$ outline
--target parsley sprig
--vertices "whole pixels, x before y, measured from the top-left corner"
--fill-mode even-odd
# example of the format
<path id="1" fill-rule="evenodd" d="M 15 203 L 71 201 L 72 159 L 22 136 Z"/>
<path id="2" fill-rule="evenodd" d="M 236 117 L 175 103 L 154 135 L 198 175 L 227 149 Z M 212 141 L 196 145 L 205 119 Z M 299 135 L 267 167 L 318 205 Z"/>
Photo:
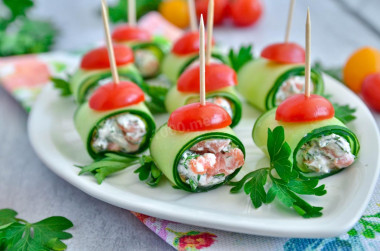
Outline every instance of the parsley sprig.
<path id="1" fill-rule="evenodd" d="M 237 72 L 241 69 L 242 66 L 253 59 L 252 45 L 247 45 L 249 46 L 243 46 L 239 48 L 236 52 L 232 49 L 230 49 L 228 56 L 231 65 L 233 69 Z"/>
<path id="2" fill-rule="evenodd" d="M 72 238 L 71 234 L 64 231 L 73 226 L 72 222 L 63 217 L 57 216 L 50 217 L 35 223 L 30 223 L 22 219 L 16 218 L 17 212 L 11 209 L 0 209 L 0 250 L 35 250 L 41 251 L 60 250 L 64 250 L 67 248 L 66 244 L 60 241 Z"/>
<path id="3" fill-rule="evenodd" d="M 165 99 L 167 94 L 169 90 L 169 87 L 156 85 L 151 85 L 145 82 L 141 84 L 141 86 L 143 90 L 147 95 L 147 100 L 145 103 L 151 112 L 154 114 L 166 113 L 165 103 Z"/>
<path id="4" fill-rule="evenodd" d="M 288 207 L 293 208 L 297 213 L 305 218 L 318 217 L 322 216 L 322 207 L 314 207 L 297 195 L 310 195 L 321 196 L 326 194 L 325 185 L 318 186 L 318 179 L 308 180 L 302 177 L 297 170 L 293 169 L 292 162 L 290 161 L 291 153 L 291 148 L 285 140 L 284 128 L 281 125 L 272 130 L 268 129 L 268 136 L 267 147 L 270 159 L 270 166 L 268 167 L 256 170 L 247 174 L 239 182 L 230 182 L 229 185 L 233 186 L 230 193 L 237 193 L 243 188 L 245 193 L 250 196 L 252 203 L 255 208 L 259 208 L 264 204 L 269 204 L 276 198 L 283 204 Z M 267 185 L 271 186 L 266 190 Z M 271 181 L 269 185 L 268 179 Z"/>
<path id="5" fill-rule="evenodd" d="M 54 77 L 50 77 L 51 82 L 52 80 L 53 85 L 56 89 L 60 91 L 60 95 L 63 97 L 66 97 L 71 95 L 72 93 L 70 88 L 70 84 L 67 80 L 60 78 Z M 68 79 L 71 77 L 69 76 L 66 78 Z"/>
<path id="6" fill-rule="evenodd" d="M 156 186 L 160 181 L 162 176 L 162 172 L 157 168 L 153 160 L 150 156 L 123 156 L 111 153 L 107 153 L 105 158 L 96 161 L 86 166 L 78 166 L 81 170 L 78 175 L 88 174 L 92 174 L 100 185 L 108 176 L 121 171 L 127 168 L 140 164 L 140 167 L 133 172 L 138 173 L 140 181 L 145 181 L 148 185 L 152 186 Z"/>
<path id="7" fill-rule="evenodd" d="M 350 107 L 348 104 L 344 105 L 342 105 L 338 103 L 332 102 L 331 99 L 332 95 L 328 94 L 325 94 L 322 96 L 329 100 L 333 105 L 335 112 L 334 116 L 338 119 L 343 123 L 346 124 L 356 119 L 355 113 L 357 109 L 355 108 Z"/>

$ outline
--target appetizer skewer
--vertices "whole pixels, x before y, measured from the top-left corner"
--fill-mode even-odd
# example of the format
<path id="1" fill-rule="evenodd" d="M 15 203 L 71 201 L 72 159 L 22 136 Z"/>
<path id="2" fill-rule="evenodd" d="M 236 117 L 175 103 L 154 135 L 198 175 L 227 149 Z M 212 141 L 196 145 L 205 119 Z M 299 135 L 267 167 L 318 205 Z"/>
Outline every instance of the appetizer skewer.
<path id="1" fill-rule="evenodd" d="M 109 81 L 112 77 L 108 52 L 106 47 L 99 47 L 99 48 L 92 50 L 84 55 L 80 64 L 80 68 L 74 73 L 70 80 L 70 88 L 78 104 L 85 102 L 96 88 Z M 140 84 L 142 83 L 142 78 L 139 72 L 133 63 L 134 63 L 134 58 L 132 50 L 126 46 L 118 45 L 114 45 L 113 47 L 115 54 L 115 59 L 117 67 L 117 70 L 121 80 L 128 80 Z"/>
<path id="2" fill-rule="evenodd" d="M 241 118 L 242 110 L 242 105 L 235 89 L 237 82 L 237 77 L 235 72 L 233 69 L 226 65 L 218 63 L 210 63 L 211 55 L 210 45 L 211 45 L 213 14 L 213 0 L 209 0 L 209 4 L 207 32 L 208 34 L 207 38 L 206 57 L 206 63 L 205 76 L 207 84 L 206 89 L 206 101 L 220 106 L 225 109 L 232 119 L 231 127 L 237 125 Z M 168 112 L 170 113 L 178 108 L 190 103 L 199 102 L 200 82 L 199 78 L 200 72 L 200 65 L 189 67 L 178 79 L 177 85 L 173 86 L 166 96 L 165 105 Z"/>
<path id="3" fill-rule="evenodd" d="M 173 184 L 184 190 L 192 192 L 201 192 L 213 189 L 227 182 L 237 174 L 244 163 L 245 150 L 243 145 L 229 126 L 232 121 L 227 112 L 221 107 L 211 103 L 206 103 L 205 72 L 205 68 L 204 35 L 204 28 L 203 19 L 201 15 L 200 30 L 200 103 L 189 104 L 175 110 L 170 117 L 168 123 L 159 128 L 152 140 L 150 148 L 151 155 L 157 166 Z"/>
<path id="4" fill-rule="evenodd" d="M 252 61 L 243 66 L 238 75 L 239 84 L 237 88 L 240 93 L 246 98 L 249 103 L 262 111 L 267 111 L 277 106 L 289 97 L 303 92 L 305 83 L 305 74 L 303 64 L 305 61 L 305 51 L 301 46 L 295 43 L 288 42 L 291 24 L 291 18 L 293 11 L 294 1 L 292 0 L 290 7 L 285 38 L 285 42 L 273 44 L 263 49 L 261 54 L 261 58 Z M 315 94 L 323 94 L 324 88 L 324 83 L 320 72 L 315 69 L 311 69 L 311 75 L 312 83 L 311 92 Z"/>
<path id="5" fill-rule="evenodd" d="M 190 65 L 194 64 L 198 60 L 199 46 L 199 33 L 196 28 L 192 28 L 191 30 L 187 32 L 175 42 L 170 53 L 167 54 L 164 59 L 162 65 L 162 71 L 168 78 L 172 83 L 176 83 L 179 77 Z M 212 52 L 210 51 L 212 58 L 213 62 L 220 62 L 226 64 L 228 63 L 227 59 L 214 47 L 215 42 L 212 38 L 212 43 L 213 48 Z M 191 18 L 196 16 L 194 8 L 189 8 Z M 189 6 L 191 2 L 195 0 L 189 0 Z M 196 21 L 190 22 L 196 24 Z"/>
<path id="6" fill-rule="evenodd" d="M 76 112 L 74 118 L 75 126 L 85 145 L 90 156 L 95 159 L 103 158 L 106 153 L 111 152 L 121 154 L 134 154 L 142 152 L 148 148 L 152 136 L 155 130 L 155 123 L 153 117 L 144 103 L 145 97 L 143 92 L 135 83 L 124 81 L 120 82 L 116 66 L 116 62 L 111 39 L 108 27 L 108 19 L 105 0 L 102 0 L 102 13 L 105 30 L 109 60 L 111 63 L 113 81 L 106 84 L 100 87 L 91 95 L 90 99 L 79 107 Z"/>
<path id="7" fill-rule="evenodd" d="M 306 83 L 305 94 L 298 94 L 291 97 L 284 101 L 277 109 L 273 109 L 265 113 L 257 119 L 252 133 L 253 139 L 257 146 L 267 154 L 269 154 L 265 149 L 267 138 L 266 132 L 268 128 L 272 129 L 278 126 L 283 126 L 285 133 L 285 140 L 289 145 L 292 151 L 293 167 L 297 169 L 306 177 L 310 178 L 314 177 L 323 178 L 334 174 L 351 165 L 357 156 L 360 148 L 359 142 L 355 134 L 344 125 L 341 121 L 334 117 L 334 107 L 328 100 L 321 96 L 311 94 L 310 83 L 310 19 L 308 10 L 306 40 L 306 64 L 305 69 L 306 75 Z"/>
<path id="8" fill-rule="evenodd" d="M 155 39 L 153 35 L 148 31 L 144 29 L 140 28 L 136 26 L 135 4 L 135 0 L 128 0 L 128 24 L 123 25 L 116 28 L 112 34 L 113 41 L 118 44 L 122 44 L 131 47 L 134 53 L 135 59 L 135 64 L 137 68 L 143 77 L 147 79 L 149 78 L 156 77 L 160 72 L 160 66 L 163 59 L 168 50 L 168 42 Z"/>

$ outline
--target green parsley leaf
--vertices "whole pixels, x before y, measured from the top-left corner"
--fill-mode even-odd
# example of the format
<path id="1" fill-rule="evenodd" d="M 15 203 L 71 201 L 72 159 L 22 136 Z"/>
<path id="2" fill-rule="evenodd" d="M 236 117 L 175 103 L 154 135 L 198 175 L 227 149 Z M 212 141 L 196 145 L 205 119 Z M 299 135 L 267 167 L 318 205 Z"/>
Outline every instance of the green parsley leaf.
<path id="1" fill-rule="evenodd" d="M 273 131 L 268 128 L 268 135 L 267 146 L 270 159 L 270 167 L 256 170 L 247 174 L 239 182 L 231 182 L 228 184 L 234 187 L 229 192 L 234 193 L 240 191 L 244 186 L 244 192 L 250 197 L 254 207 L 258 208 L 263 204 L 269 204 L 276 198 L 283 204 L 288 207 L 292 208 L 299 214 L 305 218 L 318 217 L 322 215 L 321 211 L 322 207 L 313 207 L 296 194 L 321 196 L 327 193 L 324 185 L 318 186 L 318 182 L 317 178 L 312 180 L 302 179 L 298 171 L 292 168 L 292 163 L 290 160 L 291 154 L 291 150 L 285 139 L 285 134 L 283 126 L 278 126 Z M 269 176 L 272 184 L 267 193 L 265 187 Z M 279 178 L 274 176 L 273 171 L 275 170 Z"/>
<path id="2" fill-rule="evenodd" d="M 356 119 L 356 116 L 354 115 L 356 111 L 356 108 L 353 108 L 348 105 L 340 105 L 336 103 L 333 103 L 334 108 L 335 112 L 335 117 L 341 121 L 342 123 L 346 124 Z"/>
<path id="3" fill-rule="evenodd" d="M 53 25 L 49 22 L 42 21 L 38 20 L 31 20 L 23 17 L 16 20 L 18 21 L 9 24 L 4 31 L 0 31 L 0 56 L 6 56 L 24 54 L 44 52 L 49 51 L 54 43 L 55 36 L 57 35 L 57 31 Z"/>
<path id="4" fill-rule="evenodd" d="M 107 153 L 105 158 L 95 161 L 89 165 L 85 166 L 76 166 L 82 169 L 81 170 L 78 175 L 89 174 L 93 174 L 100 185 L 103 182 L 105 178 L 114 173 L 119 172 L 131 166 L 138 164 L 140 158 L 137 156 L 122 156 L 115 154 Z"/>
<path id="5" fill-rule="evenodd" d="M 230 49 L 228 56 L 232 68 L 237 72 L 241 69 L 241 67 L 247 63 L 248 62 L 254 59 L 252 49 L 252 45 L 248 45 L 250 46 L 244 46 L 240 47 L 238 51 L 236 52 L 232 49 Z"/>
<path id="6" fill-rule="evenodd" d="M 169 87 L 156 85 L 151 85 L 145 82 L 141 84 L 141 86 L 144 92 L 148 95 L 148 99 L 145 103 L 151 112 L 154 114 L 166 113 L 165 100 L 167 94 L 169 90 Z"/>
<path id="7" fill-rule="evenodd" d="M 162 176 L 162 172 L 157 168 L 153 160 L 150 156 L 140 156 L 142 157 L 132 155 L 128 156 L 122 156 L 117 154 L 107 153 L 105 158 L 95 161 L 89 165 L 85 166 L 76 166 L 82 169 L 81 170 L 78 175 L 89 174 L 94 175 L 99 185 L 110 175 L 121 171 L 132 166 L 140 164 L 140 167 L 133 171 L 138 174 L 141 181 L 146 181 L 147 184 L 151 186 L 156 186 L 160 181 Z"/>
<path id="8" fill-rule="evenodd" d="M 70 88 L 70 84 L 69 82 L 65 80 L 60 78 L 50 77 L 50 79 L 53 83 L 54 87 L 60 91 L 60 95 L 63 97 L 70 96 L 72 93 Z"/>
<path id="9" fill-rule="evenodd" d="M 353 108 L 346 104 L 347 105 L 341 105 L 337 103 L 335 103 L 331 101 L 332 95 L 330 94 L 324 94 L 322 96 L 329 100 L 333 105 L 335 112 L 334 116 L 338 119 L 343 123 L 346 124 L 356 119 L 356 116 L 354 115 L 356 111 L 356 108 Z"/>
<path id="10" fill-rule="evenodd" d="M 0 229 L 0 246 L 1 250 L 14 250 L 37 251 L 64 250 L 68 247 L 61 240 L 72 238 L 71 234 L 64 231 L 72 227 L 73 225 L 71 221 L 63 217 L 57 216 L 50 217 L 36 223 L 30 223 L 24 220 L 16 218 L 17 212 L 10 209 L 2 209 L 0 212 L 0 223 L 2 226 Z"/>
<path id="11" fill-rule="evenodd" d="M 264 169 L 255 170 L 255 174 L 244 186 L 244 190 L 247 195 L 249 194 L 252 202 L 255 208 L 259 208 L 263 203 L 266 203 L 266 192 L 264 188 L 265 183 L 266 184 L 269 171 L 269 169 L 262 168 Z"/>
<path id="12" fill-rule="evenodd" d="M 147 185 L 153 186 L 157 186 L 160 181 L 162 177 L 162 172 L 158 169 L 153 160 L 150 156 L 143 156 L 140 158 L 140 162 L 141 166 L 133 172 L 139 174 L 139 178 L 141 181 L 145 181 Z"/>
<path id="13" fill-rule="evenodd" d="M 271 168 L 274 168 L 279 176 L 286 182 L 287 182 L 291 179 L 293 175 L 292 170 L 292 164 L 289 159 L 291 155 L 291 149 L 289 145 L 285 141 L 285 135 L 283 127 L 277 127 L 272 131 L 268 128 L 268 141 L 267 139 L 268 151 L 270 156 Z"/>

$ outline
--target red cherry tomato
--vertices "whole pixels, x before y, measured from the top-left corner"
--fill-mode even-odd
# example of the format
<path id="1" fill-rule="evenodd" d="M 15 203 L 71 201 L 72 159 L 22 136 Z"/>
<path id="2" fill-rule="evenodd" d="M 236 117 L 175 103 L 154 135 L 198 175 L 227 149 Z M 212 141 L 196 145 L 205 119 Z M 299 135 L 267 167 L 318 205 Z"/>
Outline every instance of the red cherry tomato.
<path id="1" fill-rule="evenodd" d="M 305 61 L 305 52 L 304 48 L 299 45 L 295 43 L 277 43 L 270 45 L 263 49 L 260 56 L 269 60 L 274 61 L 281 63 L 304 63 Z"/>
<path id="2" fill-rule="evenodd" d="M 217 105 L 211 103 L 207 103 L 204 107 L 199 103 L 192 103 L 179 108 L 173 112 L 170 116 L 168 122 L 168 126 L 172 129 L 178 131 L 202 131 L 219 129 L 224 128 L 230 125 L 232 121 L 228 113 L 224 109 Z"/>
<path id="3" fill-rule="evenodd" d="M 380 112 L 380 73 L 375 73 L 367 76 L 363 82 L 362 89 L 361 88 L 362 94 L 362 96 L 364 100 L 368 105 L 369 106 L 375 110 L 375 111 Z"/>
<path id="4" fill-rule="evenodd" d="M 228 4 L 228 0 L 214 0 L 214 24 L 216 25 L 222 23 L 223 19 L 225 16 L 226 11 Z M 196 0 L 195 3 L 196 10 L 198 19 L 199 20 L 201 14 L 203 14 L 204 21 L 207 22 L 208 5 L 209 1 L 210 0 Z"/>
<path id="5" fill-rule="evenodd" d="M 228 66 L 221 64 L 216 63 L 212 63 L 206 66 L 205 72 L 206 92 L 216 91 L 225 87 L 237 85 L 237 76 L 234 70 Z M 191 67 L 182 74 L 178 80 L 177 85 L 177 90 L 181 92 L 189 92 L 196 93 L 200 91 L 200 66 Z"/>
<path id="6" fill-rule="evenodd" d="M 260 0 L 232 0 L 230 1 L 229 2 L 229 10 L 234 24 L 238 26 L 248 26 L 255 23 L 261 16 L 262 14 L 262 8 L 263 10 L 262 4 Z"/>
<path id="7" fill-rule="evenodd" d="M 303 94 L 299 94 L 291 97 L 282 102 L 277 109 L 276 114 L 276 120 L 284 122 L 307 122 L 323 120 L 333 118 L 335 113 L 333 105 L 329 101 L 323 97 L 318 95 L 310 95 L 310 97 L 307 97 Z"/>
<path id="8" fill-rule="evenodd" d="M 89 105 L 91 109 L 98 111 L 105 111 L 112 110 L 132 105 L 137 104 L 144 101 L 145 97 L 143 91 L 135 84 L 131 82 L 127 81 L 123 81 L 118 84 L 111 82 L 107 84 L 100 87 L 94 92 L 89 101 Z"/>
<path id="9" fill-rule="evenodd" d="M 80 67 L 85 70 L 94 70 L 110 68 L 110 64 L 109 59 L 108 52 L 106 47 L 102 47 L 92 50 L 84 55 L 82 59 Z M 113 45 L 116 63 L 117 66 L 125 65 L 134 62 L 134 58 L 133 51 L 129 47 L 121 45 Z"/>
<path id="10" fill-rule="evenodd" d="M 198 52 L 199 50 L 199 32 L 197 31 L 191 31 L 186 33 L 181 37 L 181 38 L 177 40 L 173 46 L 172 51 L 174 54 L 181 55 L 185 55 Z M 213 46 L 214 44 L 214 39 L 212 42 Z"/>
<path id="11" fill-rule="evenodd" d="M 112 39 L 116 42 L 120 42 L 137 41 L 142 42 L 146 41 L 150 41 L 152 38 L 152 36 L 150 32 L 146 30 L 136 27 L 132 27 L 128 25 L 124 25 L 116 28 L 112 34 Z"/>

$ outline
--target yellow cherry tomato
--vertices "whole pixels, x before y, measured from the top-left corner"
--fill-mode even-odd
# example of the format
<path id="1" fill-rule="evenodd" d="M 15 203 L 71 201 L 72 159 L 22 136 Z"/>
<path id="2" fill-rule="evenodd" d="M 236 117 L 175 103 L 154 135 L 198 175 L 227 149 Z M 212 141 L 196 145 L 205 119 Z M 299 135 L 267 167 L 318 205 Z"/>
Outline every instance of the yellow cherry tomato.
<path id="1" fill-rule="evenodd" d="M 361 87 L 366 76 L 372 73 L 380 72 L 380 51 L 374 48 L 370 47 L 363 47 L 356 51 L 350 56 L 345 65 L 343 69 L 343 79 L 347 86 L 352 90 L 357 93 L 361 92 Z"/>
<path id="2" fill-rule="evenodd" d="M 181 28 L 185 28 L 189 26 L 189 17 L 187 1 L 185 0 L 166 0 L 168 1 L 163 1 L 159 6 L 159 11 L 165 19 L 177 26 Z"/>

